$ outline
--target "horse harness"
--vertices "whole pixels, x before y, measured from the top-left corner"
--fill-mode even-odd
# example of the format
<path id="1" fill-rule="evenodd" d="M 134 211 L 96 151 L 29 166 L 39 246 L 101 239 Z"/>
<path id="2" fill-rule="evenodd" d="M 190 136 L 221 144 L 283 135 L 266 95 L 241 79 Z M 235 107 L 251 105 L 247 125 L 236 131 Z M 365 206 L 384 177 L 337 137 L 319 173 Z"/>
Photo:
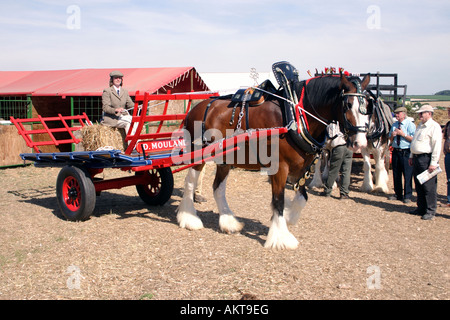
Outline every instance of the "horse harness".
<path id="1" fill-rule="evenodd" d="M 245 114 L 246 130 L 250 130 L 249 123 L 249 107 L 256 107 L 264 103 L 267 96 L 275 97 L 279 101 L 283 117 L 284 126 L 288 129 L 288 135 L 297 147 L 306 153 L 316 156 L 306 171 L 305 176 L 300 179 L 293 188 L 298 188 L 303 185 L 311 172 L 314 165 L 317 161 L 326 141 L 326 137 L 320 142 L 313 138 L 309 132 L 309 125 L 306 118 L 307 113 L 325 126 L 329 126 L 330 122 L 320 116 L 314 106 L 310 103 L 315 115 L 304 109 L 304 102 L 307 97 L 307 92 L 306 88 L 310 80 L 315 78 L 302 81 L 298 80 L 298 70 L 288 62 L 283 61 L 273 64 L 272 69 L 280 88 L 277 90 L 270 80 L 266 80 L 258 86 L 239 90 L 234 94 L 224 96 L 216 97 L 209 102 L 205 110 L 202 126 L 202 141 L 206 143 L 204 135 L 205 131 L 205 123 L 208 111 L 212 104 L 217 100 L 231 100 L 228 108 L 233 108 L 231 118 L 229 123 L 231 126 L 234 122 L 236 109 L 240 104 L 241 107 L 235 131 L 237 133 L 241 133 L 241 121 Z M 342 91 L 341 95 L 344 113 L 344 132 L 347 136 L 349 132 L 367 132 L 368 127 L 354 126 L 347 120 L 346 111 L 349 109 L 348 104 L 348 98 L 352 96 L 359 99 L 360 109 L 359 111 L 364 114 L 369 114 L 371 107 L 364 108 L 363 98 L 367 97 L 362 92 L 360 83 L 355 80 L 351 80 L 357 89 L 357 93 L 345 93 Z M 300 92 L 300 99 L 298 99 L 297 92 Z"/>
<path id="2" fill-rule="evenodd" d="M 308 97 L 307 90 L 307 85 L 313 78 L 303 81 L 298 81 L 298 72 L 293 66 L 286 62 L 280 62 L 273 65 L 272 69 L 278 82 L 283 89 L 284 93 L 284 119 L 288 126 L 290 136 L 297 146 L 308 154 L 314 154 L 315 158 L 307 169 L 304 175 L 294 185 L 294 190 L 297 190 L 304 185 L 310 174 L 314 172 L 314 166 L 317 162 L 320 154 L 326 141 L 326 136 L 323 142 L 319 142 L 312 137 L 309 132 L 309 127 L 306 116 L 307 113 L 325 126 L 329 125 L 330 121 L 321 117 Z M 372 115 L 373 111 L 373 107 L 376 102 L 371 98 L 362 93 L 361 83 L 356 78 L 349 81 L 357 88 L 356 93 L 345 93 L 343 89 L 341 93 L 344 121 L 344 133 L 346 137 L 350 132 L 359 133 L 357 132 L 368 133 L 368 126 L 353 126 L 347 118 L 346 113 L 352 107 L 349 107 L 348 98 L 353 97 L 357 98 L 359 103 L 359 113 L 366 115 Z M 305 110 L 304 103 L 307 98 L 309 103 L 315 114 L 314 115 Z M 298 101 L 296 93 L 300 91 L 300 98 Z M 365 106 L 364 98 L 368 99 L 369 103 Z"/>
<path id="3" fill-rule="evenodd" d="M 392 116 L 392 109 L 378 97 L 375 96 L 372 92 L 368 91 L 372 98 L 369 100 L 369 104 L 372 104 L 373 111 L 371 115 L 374 122 L 373 131 L 369 126 L 369 130 L 367 137 L 368 140 L 373 142 L 379 139 L 383 135 L 389 134 L 391 128 L 394 122 Z"/>

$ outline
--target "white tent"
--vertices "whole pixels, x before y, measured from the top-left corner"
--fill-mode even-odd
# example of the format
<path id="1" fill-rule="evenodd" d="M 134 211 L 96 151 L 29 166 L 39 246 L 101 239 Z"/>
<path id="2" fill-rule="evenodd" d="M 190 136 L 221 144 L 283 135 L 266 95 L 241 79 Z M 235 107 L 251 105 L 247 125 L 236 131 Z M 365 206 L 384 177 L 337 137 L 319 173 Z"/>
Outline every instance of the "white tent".
<path id="1" fill-rule="evenodd" d="M 268 79 L 270 79 L 275 86 L 278 86 L 274 76 L 272 72 L 267 72 L 253 73 L 249 72 L 235 73 L 201 73 L 201 77 L 205 84 L 209 87 L 211 91 L 216 91 L 223 95 L 235 93 L 238 89 L 243 88 L 247 88 L 259 84 Z"/>

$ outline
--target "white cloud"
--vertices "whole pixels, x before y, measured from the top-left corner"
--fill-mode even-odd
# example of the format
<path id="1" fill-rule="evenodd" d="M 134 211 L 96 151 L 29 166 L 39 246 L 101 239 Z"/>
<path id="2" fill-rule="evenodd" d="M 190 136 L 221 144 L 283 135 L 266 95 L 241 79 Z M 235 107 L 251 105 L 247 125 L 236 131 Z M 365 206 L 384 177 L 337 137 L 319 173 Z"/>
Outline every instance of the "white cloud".
<path id="1" fill-rule="evenodd" d="M 194 66 L 201 72 L 222 72 L 226 71 L 247 72 L 253 67 L 262 72 L 269 71 L 272 63 L 281 60 L 289 60 L 300 70 L 302 77 L 307 77 L 306 70 L 328 66 L 343 67 L 355 72 L 398 72 L 401 82 L 408 85 L 410 93 L 432 92 L 450 88 L 450 82 L 441 73 L 449 69 L 450 5 L 447 1 L 401 1 L 373 0 L 339 2 L 328 0 L 321 1 L 273 0 L 236 0 L 222 1 L 200 0 L 135 1 L 85 0 L 71 1 L 41 0 L 37 1 L 17 1 L 3 3 L 0 15 L 0 26 L 4 31 L 0 36 L 3 48 L 0 70 L 54 69 L 118 67 Z M 78 5 L 81 13 L 81 29 L 69 30 L 65 24 L 68 18 L 67 7 L 74 4 Z M 370 30 L 367 25 L 368 14 L 367 9 L 371 4 L 380 8 L 380 29 Z"/>

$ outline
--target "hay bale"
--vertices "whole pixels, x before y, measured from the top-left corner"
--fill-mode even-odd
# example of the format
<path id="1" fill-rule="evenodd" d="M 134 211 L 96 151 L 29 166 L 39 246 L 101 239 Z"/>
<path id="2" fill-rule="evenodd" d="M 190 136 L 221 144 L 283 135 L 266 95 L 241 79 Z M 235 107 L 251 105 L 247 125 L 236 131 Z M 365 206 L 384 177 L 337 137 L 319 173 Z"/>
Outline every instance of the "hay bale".
<path id="1" fill-rule="evenodd" d="M 81 143 L 85 151 L 95 151 L 101 148 L 111 148 L 115 150 L 125 151 L 124 140 L 125 131 L 122 129 L 115 128 L 99 124 L 95 124 L 90 126 L 85 126 L 81 129 L 82 139 Z"/>
<path id="2" fill-rule="evenodd" d="M 31 152 L 24 139 L 19 135 L 15 126 L 13 125 L 0 125 L 0 167 L 5 166 L 25 164 L 19 155 L 21 153 L 26 153 Z M 26 130 L 32 130 L 31 125 L 23 125 Z"/>

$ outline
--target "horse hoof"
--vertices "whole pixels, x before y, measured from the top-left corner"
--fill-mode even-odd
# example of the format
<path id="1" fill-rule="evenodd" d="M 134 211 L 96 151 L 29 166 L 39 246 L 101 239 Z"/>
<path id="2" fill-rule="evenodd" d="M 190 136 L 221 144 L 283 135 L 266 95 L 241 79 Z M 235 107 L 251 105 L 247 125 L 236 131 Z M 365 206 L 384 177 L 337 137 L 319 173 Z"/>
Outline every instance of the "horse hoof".
<path id="1" fill-rule="evenodd" d="M 373 188 L 372 192 L 383 193 L 388 194 L 389 190 L 380 186 L 377 186 Z"/>
<path id="2" fill-rule="evenodd" d="M 243 228 L 244 227 L 244 223 L 238 221 L 235 217 L 231 215 L 224 214 L 220 216 L 219 220 L 219 224 L 221 231 L 228 234 L 232 234 L 240 232 Z"/>
<path id="3" fill-rule="evenodd" d="M 287 227 L 286 220 L 283 216 L 279 216 L 278 214 L 274 214 L 272 218 L 272 222 L 265 245 L 264 244 L 265 248 L 273 249 L 273 250 L 296 249 L 299 243 L 295 237 L 289 232 Z"/>
<path id="4" fill-rule="evenodd" d="M 177 219 L 180 227 L 183 228 L 190 230 L 198 230 L 203 228 L 203 224 L 201 220 L 197 215 L 193 215 L 189 213 L 178 212 Z"/>
<path id="5" fill-rule="evenodd" d="M 299 243 L 297 239 L 292 235 L 277 239 L 274 241 L 268 239 L 265 244 L 264 247 L 268 249 L 271 249 L 275 251 L 279 251 L 287 249 L 289 250 L 293 250 L 297 248 Z"/>
<path id="6" fill-rule="evenodd" d="M 373 187 L 369 185 L 365 186 L 366 185 L 363 185 L 360 190 L 362 191 L 360 192 L 369 193 L 373 191 Z"/>

